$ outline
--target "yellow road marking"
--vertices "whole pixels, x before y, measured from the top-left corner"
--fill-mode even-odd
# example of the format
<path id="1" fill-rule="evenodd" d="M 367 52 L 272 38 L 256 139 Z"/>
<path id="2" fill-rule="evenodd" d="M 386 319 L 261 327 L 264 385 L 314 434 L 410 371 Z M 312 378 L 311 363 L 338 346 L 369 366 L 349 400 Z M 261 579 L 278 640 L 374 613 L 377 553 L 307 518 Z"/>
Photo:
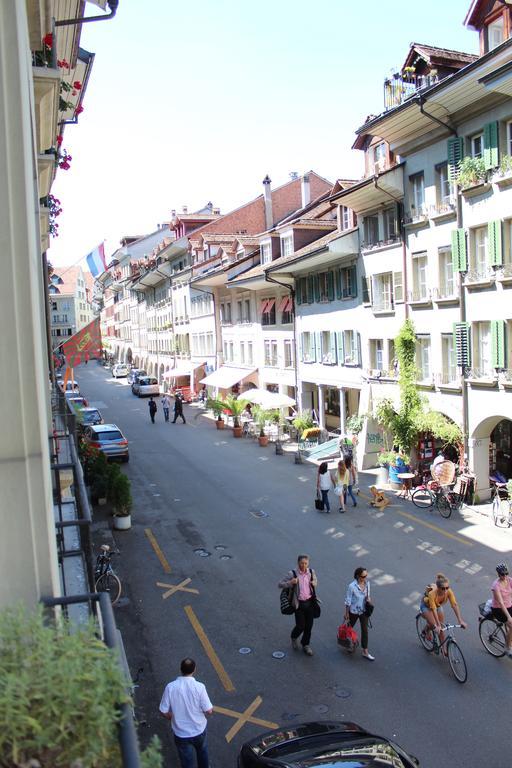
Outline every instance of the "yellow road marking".
<path id="1" fill-rule="evenodd" d="M 197 594 L 199 594 L 198 590 L 194 588 L 187 588 L 186 585 L 190 583 L 192 579 L 188 578 L 177 585 L 173 585 L 165 583 L 157 582 L 157 586 L 164 588 L 168 588 L 167 591 L 162 594 L 162 598 L 166 599 L 176 592 L 181 591 Z"/>
<path id="2" fill-rule="evenodd" d="M 199 621 L 194 612 L 192 606 L 188 605 L 184 609 L 190 622 L 198 637 L 223 686 L 227 692 L 233 692 L 236 690 L 228 674 L 224 668 Z"/>
<path id="3" fill-rule="evenodd" d="M 469 542 L 465 539 L 461 537 L 451 533 L 445 531 L 441 528 L 436 525 L 424 521 L 409 513 L 398 510 L 397 509 L 397 513 L 403 516 L 437 532 L 446 537 L 457 541 L 470 547 L 472 547 L 474 543 Z"/>
<path id="4" fill-rule="evenodd" d="M 171 567 L 156 540 L 155 536 L 150 528 L 145 528 L 145 534 L 149 540 L 162 566 L 165 573 L 170 574 L 171 572 Z"/>
<path id="5" fill-rule="evenodd" d="M 259 694 L 243 713 L 240 713 L 230 709 L 216 706 L 213 707 L 214 712 L 224 714 L 237 720 L 227 733 L 225 737 L 228 744 L 243 726 L 245 723 L 249 722 L 271 729 L 279 728 L 278 724 L 258 718 L 252 716 L 255 711 L 263 701 Z"/>

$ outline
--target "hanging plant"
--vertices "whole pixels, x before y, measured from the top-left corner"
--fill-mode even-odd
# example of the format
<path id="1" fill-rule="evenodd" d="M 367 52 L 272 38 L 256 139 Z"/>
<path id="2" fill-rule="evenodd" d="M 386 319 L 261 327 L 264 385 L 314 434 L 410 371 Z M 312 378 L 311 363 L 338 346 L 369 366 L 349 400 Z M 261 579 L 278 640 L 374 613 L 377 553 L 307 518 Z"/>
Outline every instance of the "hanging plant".
<path id="1" fill-rule="evenodd" d="M 62 213 L 62 209 L 60 201 L 53 194 L 49 194 L 47 198 L 47 206 L 49 210 L 49 223 L 48 228 L 49 234 L 54 237 L 58 237 L 58 229 L 59 225 L 55 221 L 58 216 Z"/>
<path id="2" fill-rule="evenodd" d="M 67 150 L 65 149 L 58 152 L 57 159 L 57 163 L 58 167 L 64 170 L 68 170 L 70 168 L 70 164 L 72 160 L 72 156 L 68 154 Z"/>

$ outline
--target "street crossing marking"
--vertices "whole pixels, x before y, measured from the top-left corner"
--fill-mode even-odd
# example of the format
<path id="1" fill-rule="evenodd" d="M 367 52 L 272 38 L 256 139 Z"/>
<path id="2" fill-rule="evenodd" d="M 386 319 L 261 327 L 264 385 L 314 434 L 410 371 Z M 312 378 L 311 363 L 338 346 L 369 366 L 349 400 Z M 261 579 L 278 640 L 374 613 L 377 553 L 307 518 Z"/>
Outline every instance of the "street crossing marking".
<path id="1" fill-rule="evenodd" d="M 259 694 L 243 713 L 240 713 L 227 708 L 217 706 L 213 706 L 213 711 L 234 718 L 236 721 L 226 734 L 225 739 L 229 743 L 243 726 L 245 723 L 249 722 L 270 729 L 275 729 L 280 726 L 275 723 L 254 717 L 253 714 L 263 701 Z"/>
<path id="2" fill-rule="evenodd" d="M 184 608 L 186 614 L 202 645 L 224 688 L 228 692 L 234 692 L 236 689 L 228 674 L 222 664 L 205 632 L 196 616 L 192 606 L 189 605 Z"/>
<path id="3" fill-rule="evenodd" d="M 150 542 L 152 547 L 160 562 L 165 573 L 170 575 L 171 571 L 171 567 L 168 562 L 159 545 L 151 529 L 147 527 L 144 531 L 146 536 Z"/>
<path id="4" fill-rule="evenodd" d="M 156 582 L 157 586 L 163 588 L 167 588 L 167 591 L 162 594 L 162 599 L 166 599 L 178 591 L 188 592 L 190 593 L 199 594 L 198 590 L 194 588 L 188 588 L 186 585 L 190 583 L 192 579 L 188 578 L 177 585 L 168 584 L 166 583 Z"/>

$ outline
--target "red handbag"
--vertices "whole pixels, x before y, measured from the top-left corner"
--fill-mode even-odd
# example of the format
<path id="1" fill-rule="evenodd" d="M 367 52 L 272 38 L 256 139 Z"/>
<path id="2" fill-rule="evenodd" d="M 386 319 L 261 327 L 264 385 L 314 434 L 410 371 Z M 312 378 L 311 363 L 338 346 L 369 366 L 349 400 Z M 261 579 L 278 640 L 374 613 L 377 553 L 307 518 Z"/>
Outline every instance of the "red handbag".
<path id="1" fill-rule="evenodd" d="M 338 627 L 337 638 L 337 642 L 343 647 L 352 650 L 357 646 L 358 642 L 358 636 L 356 631 L 348 623 L 344 623 Z"/>

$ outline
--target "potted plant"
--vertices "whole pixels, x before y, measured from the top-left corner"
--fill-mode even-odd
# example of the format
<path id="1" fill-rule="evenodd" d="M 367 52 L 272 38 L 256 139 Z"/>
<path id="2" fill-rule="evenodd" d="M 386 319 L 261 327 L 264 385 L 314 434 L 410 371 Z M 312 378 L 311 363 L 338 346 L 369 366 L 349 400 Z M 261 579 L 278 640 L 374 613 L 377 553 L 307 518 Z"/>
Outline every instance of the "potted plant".
<path id="1" fill-rule="evenodd" d="M 94 503 L 105 504 L 107 499 L 107 486 L 108 462 L 105 454 L 98 450 L 90 459 L 88 470 L 91 489 L 91 499 Z"/>
<path id="2" fill-rule="evenodd" d="M 225 425 L 222 415 L 225 408 L 224 400 L 217 398 L 207 398 L 206 407 L 214 412 L 216 424 L 216 429 L 224 429 Z"/>
<path id="3" fill-rule="evenodd" d="M 120 472 L 118 476 L 114 479 L 112 487 L 112 500 L 114 508 L 114 529 L 119 530 L 127 530 L 131 528 L 131 517 L 132 499 L 129 478 Z"/>
<path id="4" fill-rule="evenodd" d="M 312 416 L 311 412 L 307 410 L 303 410 L 294 418 L 293 422 L 293 426 L 297 429 L 299 440 L 306 439 L 302 436 L 306 430 L 315 428 L 315 423 Z"/>
<path id="5" fill-rule="evenodd" d="M 272 412 L 265 409 L 260 406 L 255 406 L 253 410 L 253 418 L 259 429 L 259 433 L 258 440 L 260 446 L 264 447 L 268 445 L 269 439 L 268 435 L 266 435 L 264 430 L 266 423 L 272 416 Z"/>
<path id="6" fill-rule="evenodd" d="M 458 179 L 461 189 L 464 189 L 481 184 L 486 180 L 486 169 L 484 159 L 481 157 L 468 157 L 463 158 L 459 166 L 459 179 Z"/>
<path id="7" fill-rule="evenodd" d="M 240 418 L 246 406 L 248 401 L 230 394 L 224 399 L 224 408 L 230 413 L 233 418 L 233 434 L 235 438 L 241 438 L 243 429 L 240 422 Z"/>

